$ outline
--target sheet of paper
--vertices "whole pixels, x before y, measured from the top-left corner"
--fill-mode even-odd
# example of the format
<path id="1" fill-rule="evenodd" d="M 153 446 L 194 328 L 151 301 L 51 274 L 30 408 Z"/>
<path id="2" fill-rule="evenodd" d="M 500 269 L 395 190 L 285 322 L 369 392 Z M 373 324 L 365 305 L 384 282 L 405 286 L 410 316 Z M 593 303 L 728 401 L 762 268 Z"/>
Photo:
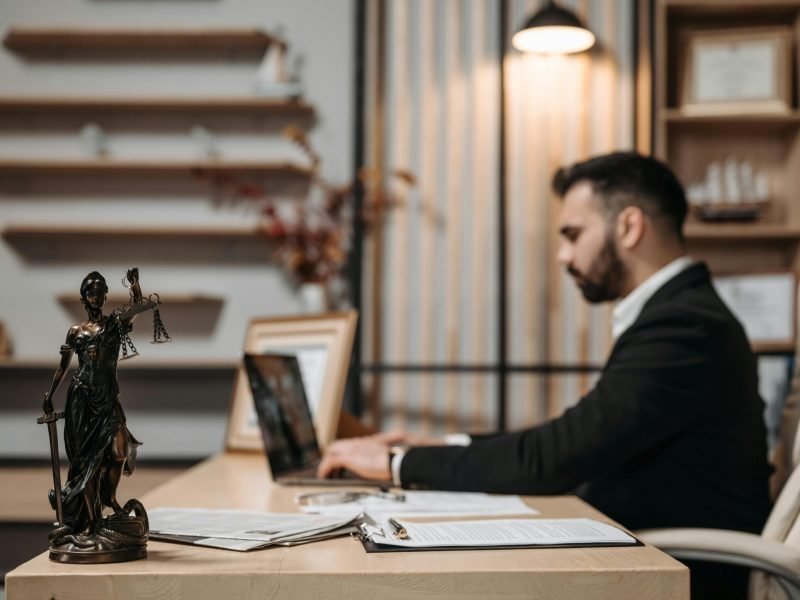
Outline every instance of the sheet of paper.
<path id="1" fill-rule="evenodd" d="M 350 513 L 354 506 L 361 510 L 375 521 L 380 521 L 383 517 L 395 515 L 414 516 L 460 516 L 471 515 L 484 516 L 538 514 L 538 511 L 524 503 L 518 495 L 493 495 L 482 493 L 423 491 L 410 491 L 404 493 L 405 501 L 399 501 L 373 496 L 368 496 L 351 503 L 301 507 L 304 512 L 333 515 Z"/>
<path id="2" fill-rule="evenodd" d="M 373 532 L 372 539 L 375 543 L 407 547 L 470 546 L 516 546 L 584 544 L 614 544 L 637 543 L 634 538 L 616 527 L 596 520 L 582 518 L 580 519 L 515 519 L 471 521 L 458 521 L 427 523 L 416 523 L 400 519 L 400 524 L 405 527 L 408 535 L 408 539 L 398 539 L 390 534 L 392 530 L 388 522 L 382 522 L 383 535 Z"/>
<path id="3" fill-rule="evenodd" d="M 360 516 L 361 510 L 354 506 L 348 513 L 340 513 L 336 515 L 312 515 L 292 513 L 271 513 L 247 511 L 171 508 L 156 508 L 149 511 L 150 530 L 155 533 L 216 539 L 246 540 L 262 542 L 271 542 L 286 539 L 296 539 L 317 534 L 347 525 Z"/>

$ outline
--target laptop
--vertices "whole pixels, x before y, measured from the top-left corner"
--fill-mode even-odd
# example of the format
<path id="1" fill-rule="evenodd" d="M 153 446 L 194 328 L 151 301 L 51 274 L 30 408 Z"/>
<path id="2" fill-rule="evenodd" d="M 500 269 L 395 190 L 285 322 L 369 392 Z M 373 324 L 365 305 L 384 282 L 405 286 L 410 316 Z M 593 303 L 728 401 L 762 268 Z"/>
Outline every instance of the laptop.
<path id="1" fill-rule="evenodd" d="M 275 482 L 287 485 L 316 485 L 339 486 L 367 485 L 372 486 L 392 486 L 392 481 L 367 480 L 347 472 L 342 473 L 336 478 L 317 478 L 316 471 L 321 455 L 306 395 L 299 364 L 295 356 L 275 354 L 248 354 L 244 356 L 245 369 L 252 395 L 267 458 Z"/>

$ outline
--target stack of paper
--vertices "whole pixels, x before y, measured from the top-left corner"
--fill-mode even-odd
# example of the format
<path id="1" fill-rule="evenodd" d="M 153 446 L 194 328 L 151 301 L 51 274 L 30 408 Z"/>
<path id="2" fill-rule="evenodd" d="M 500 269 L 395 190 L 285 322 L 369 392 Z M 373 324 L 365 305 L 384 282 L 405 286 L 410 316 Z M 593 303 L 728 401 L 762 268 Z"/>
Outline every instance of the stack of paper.
<path id="1" fill-rule="evenodd" d="M 316 513 L 328 515 L 346 515 L 355 509 L 361 511 L 375 522 L 380 522 L 384 518 L 392 515 L 437 517 L 474 515 L 485 516 L 539 514 L 536 510 L 524 503 L 517 495 L 493 495 L 482 493 L 422 491 L 411 491 L 403 493 L 404 499 L 400 501 L 377 495 L 365 496 L 353 502 L 338 504 L 302 506 L 301 510 L 308 513 Z"/>
<path id="2" fill-rule="evenodd" d="M 341 535 L 356 531 L 355 523 L 361 515 L 360 509 L 354 506 L 348 513 L 342 512 L 335 515 L 311 515 L 292 513 L 272 513 L 230 510 L 187 509 L 179 508 L 156 508 L 148 511 L 151 538 L 166 541 L 173 541 L 232 550 L 245 551 L 273 545 L 294 545 Z"/>

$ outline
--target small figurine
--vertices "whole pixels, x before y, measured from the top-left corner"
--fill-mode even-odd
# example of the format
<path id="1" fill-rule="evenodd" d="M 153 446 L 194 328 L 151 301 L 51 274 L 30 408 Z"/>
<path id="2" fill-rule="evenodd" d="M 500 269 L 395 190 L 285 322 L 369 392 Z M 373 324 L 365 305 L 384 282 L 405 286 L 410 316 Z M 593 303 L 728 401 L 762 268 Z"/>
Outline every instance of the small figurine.
<path id="1" fill-rule="evenodd" d="M 299 63 L 295 63 L 295 73 L 289 73 L 287 66 L 288 51 L 285 43 L 277 41 L 269 45 L 262 61 L 258 68 L 255 79 L 255 90 L 257 95 L 268 97 L 293 98 L 299 97 L 302 93 L 302 85 L 299 79 Z M 283 27 L 279 27 L 274 34 L 276 38 L 284 37 Z"/>
<path id="2" fill-rule="evenodd" d="M 85 154 L 91 158 L 105 158 L 108 154 L 108 136 L 101 126 L 95 123 L 87 123 L 81 128 L 80 133 L 84 146 Z"/>
<path id="3" fill-rule="evenodd" d="M 158 314 L 158 295 L 143 298 L 138 280 L 138 269 L 134 268 L 126 273 L 130 291 L 130 303 L 108 315 L 102 313 L 108 290 L 105 278 L 96 271 L 89 273 L 80 286 L 80 296 L 88 316 L 86 321 L 71 327 L 60 350 L 61 361 L 43 403 L 44 415 L 36 421 L 48 425 L 55 488 L 49 492 L 50 502 L 57 514 L 57 523 L 49 535 L 50 559 L 57 562 L 96 563 L 127 561 L 146 557 L 149 528 L 146 511 L 138 500 L 131 499 L 123 507 L 117 502 L 116 491 L 122 474 L 129 475 L 135 470 L 136 451 L 140 443 L 129 431 L 120 401 L 116 372 L 120 350 L 127 358 L 127 347 L 137 354 L 129 335 L 134 316 L 153 308 L 155 325 L 154 342 L 171 341 Z M 65 377 L 74 353 L 80 361 L 68 389 L 64 413 L 54 412 L 53 396 Z M 66 483 L 61 487 L 56 421 L 65 418 L 64 439 L 69 465 Z M 104 517 L 103 508 L 109 508 L 114 512 Z"/>

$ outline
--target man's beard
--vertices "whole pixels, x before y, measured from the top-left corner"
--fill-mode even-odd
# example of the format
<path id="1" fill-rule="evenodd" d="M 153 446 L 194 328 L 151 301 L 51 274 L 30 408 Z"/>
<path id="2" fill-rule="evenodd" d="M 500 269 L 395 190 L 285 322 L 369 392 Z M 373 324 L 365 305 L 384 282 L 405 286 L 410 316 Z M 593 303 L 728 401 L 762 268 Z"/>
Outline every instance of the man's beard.
<path id="1" fill-rule="evenodd" d="M 591 304 L 615 300 L 621 296 L 622 284 L 627 274 L 627 269 L 621 260 L 617 251 L 612 237 L 608 236 L 599 254 L 592 263 L 585 275 L 573 268 L 568 267 L 567 271 L 573 276 L 584 298 Z"/>

